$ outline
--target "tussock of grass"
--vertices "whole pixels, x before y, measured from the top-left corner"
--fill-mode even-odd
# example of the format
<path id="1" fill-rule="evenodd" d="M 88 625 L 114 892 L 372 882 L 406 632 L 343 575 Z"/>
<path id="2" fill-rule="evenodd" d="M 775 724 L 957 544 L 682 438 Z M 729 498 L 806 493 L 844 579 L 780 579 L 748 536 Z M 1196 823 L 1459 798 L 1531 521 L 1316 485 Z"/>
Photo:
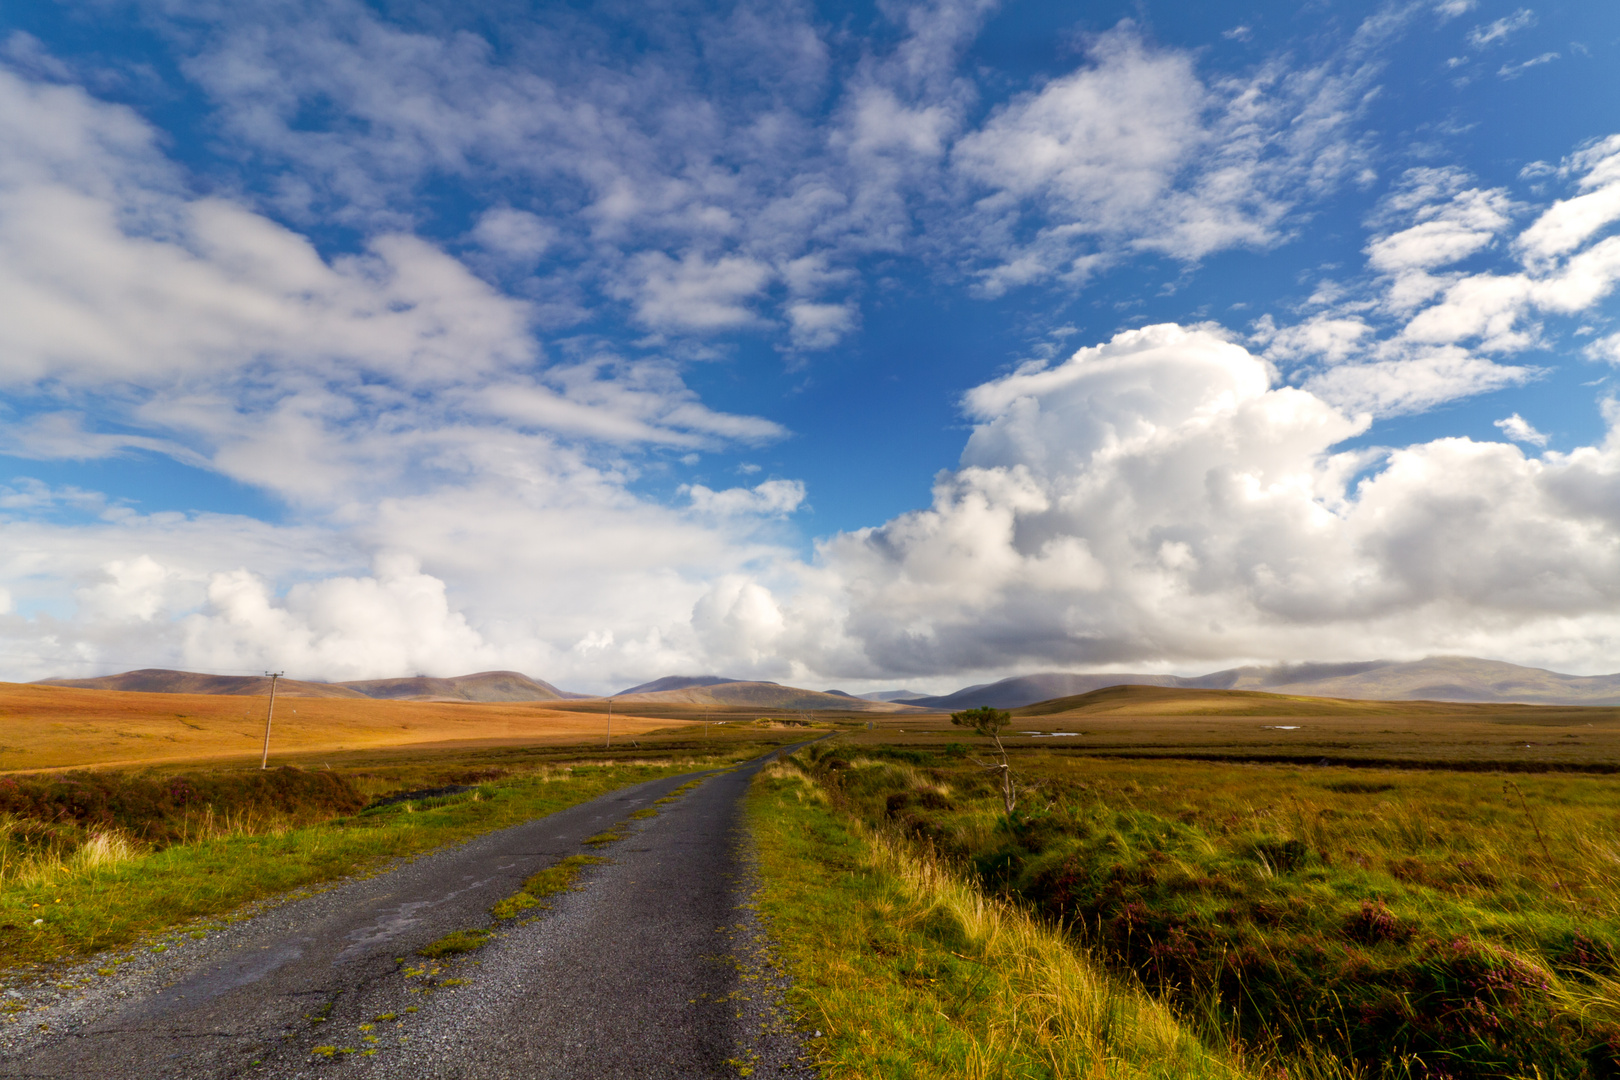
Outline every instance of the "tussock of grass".
<path id="1" fill-rule="evenodd" d="M 825 1033 L 815 1045 L 826 1077 L 1093 1077 L 1238 1078 L 1244 1071 L 1206 1048 L 1170 1011 L 1115 979 L 1071 949 L 1061 934 L 1032 920 L 1011 904 L 988 897 L 931 859 L 862 827 L 831 808 L 815 784 L 789 765 L 773 765 L 758 778 L 749 804 L 765 882 L 760 907 L 773 926 L 796 984 L 791 998 L 807 1026 Z"/>
<path id="2" fill-rule="evenodd" d="M 497 919 L 509 919 L 540 905 L 543 898 L 574 888 L 574 883 L 585 866 L 610 862 L 607 858 L 591 855 L 571 855 L 526 879 L 521 891 L 499 902 L 491 911 Z"/>
<path id="3" fill-rule="evenodd" d="M 454 931 L 418 950 L 418 955 L 434 959 L 476 951 L 489 942 L 493 932 L 486 929 L 467 929 Z"/>

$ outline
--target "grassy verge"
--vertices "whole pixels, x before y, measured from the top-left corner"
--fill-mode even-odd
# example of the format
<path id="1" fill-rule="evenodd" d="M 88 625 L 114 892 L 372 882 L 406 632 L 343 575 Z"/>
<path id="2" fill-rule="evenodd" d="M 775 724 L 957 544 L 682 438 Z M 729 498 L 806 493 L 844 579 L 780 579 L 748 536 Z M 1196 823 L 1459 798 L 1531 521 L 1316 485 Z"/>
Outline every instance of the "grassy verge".
<path id="1" fill-rule="evenodd" d="M 728 761 L 752 748 L 726 748 L 718 761 L 664 759 L 654 763 L 548 766 L 490 781 L 449 796 L 407 800 L 312 824 L 298 824 L 272 815 L 256 827 L 245 825 L 242 816 L 191 815 L 186 841 L 160 847 L 113 831 L 96 832 L 66 857 L 27 858 L 28 851 L 0 845 L 0 969 L 26 967 L 124 946 L 196 918 L 228 914 L 241 905 L 376 867 L 389 858 L 412 855 L 561 810 L 623 786 Z M 12 832 L 34 827 L 29 821 L 8 822 Z"/>
<path id="2" fill-rule="evenodd" d="M 1245 1073 L 1202 1045 L 1167 1009 L 1121 983 L 1071 949 L 1062 934 L 1034 922 L 1015 906 L 989 897 L 929 859 L 871 831 L 830 806 L 822 789 L 791 764 L 777 764 L 760 774 L 751 793 L 750 811 L 764 882 L 760 909 L 770 922 L 796 984 L 791 1003 L 822 1036 L 815 1043 L 824 1077 L 1031 1077 L 1239 1077 Z"/>

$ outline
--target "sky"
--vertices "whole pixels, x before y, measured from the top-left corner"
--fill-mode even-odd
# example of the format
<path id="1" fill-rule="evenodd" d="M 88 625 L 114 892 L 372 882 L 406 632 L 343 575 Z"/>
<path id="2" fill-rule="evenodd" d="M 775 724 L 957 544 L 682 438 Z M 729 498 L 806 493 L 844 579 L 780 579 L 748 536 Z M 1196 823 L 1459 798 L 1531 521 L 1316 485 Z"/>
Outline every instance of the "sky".
<path id="1" fill-rule="evenodd" d="M 514 669 L 587 693 L 675 674 L 715 673 L 819 688 L 938 691 L 1035 670 L 1201 672 L 1242 664 L 1470 654 L 1584 674 L 1620 667 L 1620 4 L 1480 0 L 1243 2 L 612 3 L 23 0 L 0 9 L 0 680 L 97 675 L 147 666 L 334 680 Z"/>

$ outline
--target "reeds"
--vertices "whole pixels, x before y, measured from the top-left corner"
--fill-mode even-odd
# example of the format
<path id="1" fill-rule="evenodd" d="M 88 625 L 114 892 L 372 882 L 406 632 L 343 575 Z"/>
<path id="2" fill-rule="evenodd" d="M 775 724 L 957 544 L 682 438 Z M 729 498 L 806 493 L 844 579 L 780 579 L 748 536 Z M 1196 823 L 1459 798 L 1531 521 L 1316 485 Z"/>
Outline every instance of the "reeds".
<path id="1" fill-rule="evenodd" d="M 143 849 L 142 845 L 116 830 L 94 831 L 82 844 L 49 844 L 42 847 L 18 838 L 29 834 L 26 825 L 20 828 L 15 820 L 0 818 L 0 891 L 9 887 L 46 885 L 77 874 L 97 871 L 136 858 Z"/>
<path id="2" fill-rule="evenodd" d="M 988 896 L 929 854 L 916 852 L 894 837 L 875 832 L 867 837 L 874 869 L 893 877 L 913 906 L 902 918 L 918 921 L 944 916 L 959 923 L 964 940 L 980 960 L 995 971 L 1005 990 L 996 997 L 996 1014 L 968 1036 L 973 1058 L 988 1065 L 1032 1051 L 1057 1076 L 1117 1075 L 1166 1070 L 1174 1062 L 1189 1075 L 1240 1076 L 1242 1071 L 1213 1056 L 1168 1008 L 1122 982 L 1073 946 L 1066 936 L 1004 899 Z"/>

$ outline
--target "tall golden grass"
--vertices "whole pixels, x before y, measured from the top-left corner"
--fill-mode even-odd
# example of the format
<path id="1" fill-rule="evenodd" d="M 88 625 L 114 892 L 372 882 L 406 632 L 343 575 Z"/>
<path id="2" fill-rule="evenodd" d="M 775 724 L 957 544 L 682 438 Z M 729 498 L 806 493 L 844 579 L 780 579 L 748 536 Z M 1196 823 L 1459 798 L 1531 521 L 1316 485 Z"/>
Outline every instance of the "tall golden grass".
<path id="1" fill-rule="evenodd" d="M 1283 1074 L 1275 1061 L 1245 1061 L 1238 1046 L 1209 1046 L 1183 1017 L 1107 971 L 1059 929 L 1043 923 L 1012 902 L 985 894 L 932 854 L 833 810 L 820 786 L 791 764 L 775 764 L 761 774 L 753 814 L 766 879 L 765 902 L 800 988 L 797 1000 L 806 1024 L 826 1032 L 821 1064 L 824 1077 L 950 1076 L 978 1080 L 1039 1076 L 1057 1078 L 1236 1078 Z M 1353 1075 L 1332 1062 L 1291 1062 L 1287 1076 L 1327 1080 Z M 868 938 L 876 926 L 886 936 L 883 947 L 874 951 Z M 841 835 L 847 839 L 830 846 L 805 839 Z M 973 975 L 964 975 L 948 957 L 965 960 Z M 937 977 L 919 983 L 917 971 L 940 971 Z"/>

